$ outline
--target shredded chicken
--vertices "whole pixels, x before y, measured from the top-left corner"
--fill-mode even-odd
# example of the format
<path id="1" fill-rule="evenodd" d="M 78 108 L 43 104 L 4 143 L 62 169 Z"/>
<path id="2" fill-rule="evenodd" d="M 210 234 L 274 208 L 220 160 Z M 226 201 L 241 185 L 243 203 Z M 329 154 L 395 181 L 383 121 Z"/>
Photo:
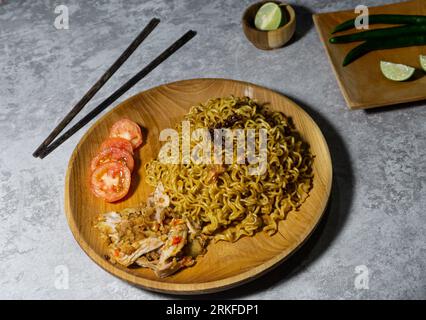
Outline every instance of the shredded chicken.
<path id="1" fill-rule="evenodd" d="M 181 258 L 182 250 L 186 244 L 188 232 L 187 227 L 183 220 L 179 219 L 174 219 L 170 222 L 171 226 L 167 239 L 161 248 L 158 260 L 151 261 L 146 257 L 141 257 L 135 261 L 140 266 L 150 268 L 160 277 L 166 277 L 174 273 L 184 267 L 192 265 L 191 263 L 193 262 L 191 257 L 185 257 Z"/>
<path id="2" fill-rule="evenodd" d="M 195 237 L 199 237 L 200 229 L 198 225 L 186 219 L 179 219 L 172 216 L 168 208 L 168 198 L 163 189 L 159 188 L 149 199 L 148 203 L 138 208 L 125 209 L 119 212 L 110 212 L 100 215 L 95 226 L 99 231 L 108 244 L 108 258 L 111 263 L 117 263 L 126 267 L 136 263 L 139 266 L 152 269 L 158 277 L 167 277 L 179 270 L 194 264 L 195 252 L 203 252 L 199 241 L 194 241 Z"/>
<path id="3" fill-rule="evenodd" d="M 141 256 L 147 253 L 157 249 L 163 245 L 163 242 L 157 238 L 151 237 L 134 243 L 135 250 L 130 254 L 126 254 L 118 248 L 111 247 L 110 250 L 112 250 L 111 260 L 120 263 L 121 265 L 128 266 L 132 264 Z"/>
<path id="4" fill-rule="evenodd" d="M 166 277 L 183 268 L 191 266 L 195 263 L 194 257 L 203 252 L 206 242 L 200 234 L 200 225 L 187 219 L 175 218 L 168 207 L 169 199 L 161 185 L 148 199 L 147 203 L 137 208 L 130 208 L 117 212 L 110 212 L 100 215 L 95 226 L 99 231 L 108 244 L 108 258 L 111 263 L 117 263 L 127 267 L 133 264 L 152 269 L 158 277 Z"/>
<path id="5" fill-rule="evenodd" d="M 182 268 L 191 266 L 194 264 L 194 260 L 192 258 L 188 257 L 184 257 L 183 259 L 178 261 L 175 259 L 166 264 L 160 265 L 158 267 L 155 271 L 156 275 L 162 278 L 167 277 L 173 274 Z"/>
<path id="6" fill-rule="evenodd" d="M 158 223 L 162 223 L 164 219 L 164 214 L 165 210 L 164 209 L 168 207 L 170 203 L 169 196 L 165 193 L 163 185 L 160 183 L 157 187 L 154 192 L 148 199 L 148 205 L 153 208 L 154 208 L 155 212 L 155 219 Z"/>
<path id="7" fill-rule="evenodd" d="M 172 258 L 177 256 L 182 250 L 182 249 L 186 243 L 187 239 L 187 233 L 188 235 L 187 227 L 181 219 L 174 219 L 171 223 L 172 225 L 166 241 L 162 248 L 161 253 L 159 260 L 159 264 L 162 265 L 166 264 Z"/>
<path id="8" fill-rule="evenodd" d="M 194 234 L 194 235 L 198 234 L 201 230 L 198 225 L 196 225 L 192 222 L 189 219 L 185 218 L 186 225 L 188 229 L 190 234 Z"/>

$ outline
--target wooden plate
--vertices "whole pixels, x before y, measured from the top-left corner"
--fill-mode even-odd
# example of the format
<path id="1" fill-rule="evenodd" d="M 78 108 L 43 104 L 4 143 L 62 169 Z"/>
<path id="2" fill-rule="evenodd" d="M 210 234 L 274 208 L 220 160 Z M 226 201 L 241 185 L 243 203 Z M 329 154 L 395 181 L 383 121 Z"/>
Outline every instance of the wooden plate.
<path id="1" fill-rule="evenodd" d="M 349 108 L 354 109 L 364 109 L 422 100 L 426 99 L 426 77 L 425 73 L 407 82 L 394 82 L 385 78 L 381 73 L 379 64 L 381 60 L 405 64 L 421 69 L 419 58 L 419 54 L 426 54 L 426 46 L 412 47 L 372 52 L 345 67 L 341 65 L 347 53 L 360 43 L 340 44 L 330 44 L 328 40 L 335 26 L 349 19 L 356 17 L 354 10 L 347 11 L 319 14 L 314 15 L 313 19 L 332 65 L 339 84 Z M 426 15 L 426 1 L 422 0 L 406 2 L 369 8 L 369 14 L 407 14 Z M 385 25 L 372 25 L 370 29 L 389 27 Z M 355 30 L 350 30 L 339 34 L 353 33 Z"/>
<path id="2" fill-rule="evenodd" d="M 100 266 L 117 277 L 147 289 L 169 293 L 189 294 L 213 292 L 233 287 L 255 278 L 280 263 L 302 244 L 312 232 L 323 214 L 329 198 L 332 181 L 332 166 L 327 144 L 319 128 L 306 112 L 289 99 L 275 92 L 249 83 L 220 79 L 196 79 L 181 81 L 160 86 L 138 94 L 123 102 L 96 122 L 83 137 L 75 149 L 69 162 L 65 186 L 65 210 L 72 233 L 83 250 Z M 209 246 L 206 255 L 198 258 L 196 265 L 165 279 L 158 279 L 151 270 L 140 268 L 125 268 L 110 264 L 104 257 L 106 248 L 93 226 L 95 216 L 104 212 L 136 206 L 147 198 L 152 189 L 146 185 L 143 164 L 156 157 L 160 147 L 158 137 L 161 130 L 165 128 L 174 128 L 191 106 L 215 97 L 224 97 L 232 94 L 238 96 L 247 95 L 261 102 L 271 103 L 271 109 L 279 110 L 290 116 L 306 141 L 310 143 L 312 152 L 315 156 L 313 188 L 307 200 L 297 212 L 291 212 L 286 220 L 280 223 L 278 233 L 271 237 L 262 232 L 253 237 L 241 239 L 235 243 L 220 242 Z M 108 204 L 92 195 L 88 187 L 88 172 L 90 159 L 94 156 L 101 143 L 108 135 L 109 129 L 113 123 L 123 117 L 131 118 L 147 130 L 147 143 L 136 152 L 137 163 L 133 175 L 131 191 L 125 200 L 117 204 Z"/>

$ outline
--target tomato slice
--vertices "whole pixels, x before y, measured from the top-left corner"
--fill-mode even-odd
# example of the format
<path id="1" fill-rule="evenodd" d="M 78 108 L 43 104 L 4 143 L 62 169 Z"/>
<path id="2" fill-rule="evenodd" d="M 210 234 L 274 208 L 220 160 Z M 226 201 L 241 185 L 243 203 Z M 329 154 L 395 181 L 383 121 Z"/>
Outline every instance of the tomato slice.
<path id="1" fill-rule="evenodd" d="M 128 140 L 121 138 L 116 137 L 118 138 L 107 138 L 101 145 L 100 149 L 101 151 L 112 147 L 122 149 L 130 153 L 131 154 L 133 154 L 133 149 L 132 145 Z"/>
<path id="2" fill-rule="evenodd" d="M 128 167 L 131 172 L 134 167 L 134 160 L 132 155 L 126 150 L 113 147 L 111 147 L 101 151 L 92 159 L 91 164 L 91 170 L 93 171 L 99 166 L 105 163 L 112 162 L 118 162 Z"/>
<path id="3" fill-rule="evenodd" d="M 98 197 L 102 198 L 108 202 L 114 202 L 119 200 L 126 196 L 128 192 L 130 187 L 131 177 L 131 173 L 129 169 L 124 165 L 119 162 L 107 162 L 97 167 L 92 173 L 90 181 L 91 187 L 92 192 Z"/>
<path id="4" fill-rule="evenodd" d="M 125 139 L 129 141 L 132 145 L 134 150 L 142 144 L 142 134 L 139 125 L 132 121 L 128 119 L 121 119 L 114 124 L 111 129 L 110 133 L 110 137 L 117 137 Z"/>

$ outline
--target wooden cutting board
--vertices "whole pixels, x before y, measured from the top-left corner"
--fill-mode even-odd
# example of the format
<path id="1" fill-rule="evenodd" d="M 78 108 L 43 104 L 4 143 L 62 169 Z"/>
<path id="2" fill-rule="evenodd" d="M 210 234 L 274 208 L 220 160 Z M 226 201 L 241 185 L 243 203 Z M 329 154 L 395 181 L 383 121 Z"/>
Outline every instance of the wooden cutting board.
<path id="1" fill-rule="evenodd" d="M 378 51 L 370 53 L 345 67 L 342 66 L 343 59 L 349 51 L 361 43 L 339 44 L 330 44 L 328 40 L 335 26 L 358 15 L 352 10 L 319 14 L 314 14 L 313 19 L 332 66 L 345 99 L 350 109 L 364 109 L 422 100 L 426 99 L 426 73 L 420 70 L 413 79 L 406 82 L 394 82 L 385 78 L 381 73 L 379 64 L 381 60 L 409 65 L 421 69 L 419 58 L 420 53 L 426 55 L 426 46 L 422 46 Z M 407 2 L 369 8 L 369 14 L 407 14 L 426 15 L 426 0 L 416 0 Z M 337 34 L 342 35 L 359 31 L 353 29 Z M 371 29 L 387 27 L 386 25 L 370 25 Z"/>

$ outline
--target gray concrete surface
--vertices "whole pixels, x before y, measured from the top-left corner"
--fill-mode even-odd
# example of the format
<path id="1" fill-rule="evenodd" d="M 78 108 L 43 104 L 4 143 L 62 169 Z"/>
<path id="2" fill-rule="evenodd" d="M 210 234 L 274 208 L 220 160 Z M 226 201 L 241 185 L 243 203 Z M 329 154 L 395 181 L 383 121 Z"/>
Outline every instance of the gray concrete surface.
<path id="1" fill-rule="evenodd" d="M 373 111 L 348 111 L 311 20 L 311 13 L 353 8 L 359 1 L 288 1 L 295 5 L 299 21 L 298 33 L 292 44 L 281 50 L 266 52 L 255 49 L 244 37 L 240 23 L 242 12 L 252 1 L 229 0 L 225 1 L 178 0 L 146 1 L 126 0 L 114 1 L 23 1 L 1 0 L 0 8 L 0 298 L 7 299 L 106 299 L 158 299 L 171 297 L 135 288 L 104 272 L 85 255 L 72 237 L 63 212 L 63 193 L 65 172 L 71 152 L 89 125 L 44 160 L 35 159 L 30 155 L 34 149 L 68 110 L 115 59 L 151 17 L 158 17 L 163 20 L 153 34 L 101 91 L 89 105 L 89 110 L 189 28 L 197 30 L 199 34 L 193 41 L 125 95 L 120 101 L 142 90 L 174 80 L 202 77 L 220 77 L 244 80 L 277 90 L 299 102 L 316 120 L 321 127 L 331 148 L 335 175 L 332 201 L 325 219 L 318 230 L 304 247 L 285 264 L 257 281 L 234 290 L 218 294 L 212 297 L 264 299 L 345 299 L 396 298 L 403 299 L 426 298 L 426 161 L 426 102 L 414 103 Z M 55 7 L 65 3 L 69 9 L 69 30 L 58 30 L 54 27 Z M 64 269 L 69 272 L 69 289 L 64 288 Z M 358 283 L 367 275 L 368 270 L 368 289 Z M 368 5 L 392 2 L 371 0 L 362 2 Z"/>

